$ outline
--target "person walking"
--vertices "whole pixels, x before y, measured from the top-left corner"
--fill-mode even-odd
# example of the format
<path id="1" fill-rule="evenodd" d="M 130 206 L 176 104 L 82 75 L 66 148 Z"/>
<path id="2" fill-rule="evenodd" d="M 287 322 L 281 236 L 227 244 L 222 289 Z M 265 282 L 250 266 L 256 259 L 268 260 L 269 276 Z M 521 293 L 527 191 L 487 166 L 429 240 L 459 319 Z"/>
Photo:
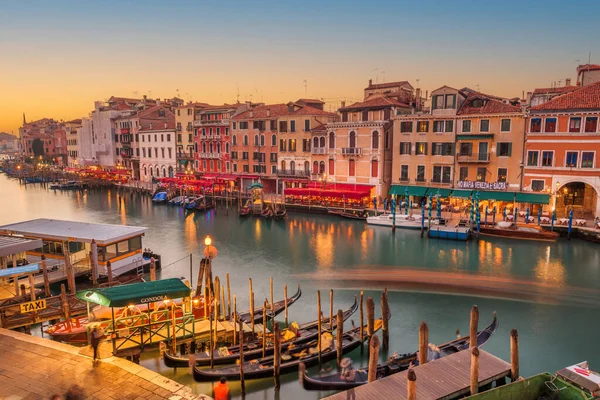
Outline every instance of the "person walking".
<path id="1" fill-rule="evenodd" d="M 94 365 L 97 361 L 99 361 L 98 349 L 100 341 L 103 336 L 103 332 L 100 329 L 98 325 L 95 325 L 91 333 L 91 344 L 93 351 L 93 361 Z"/>
<path id="2" fill-rule="evenodd" d="M 220 383 L 216 384 L 213 389 L 214 399 L 215 400 L 230 400 L 230 397 L 229 388 L 227 384 L 227 378 L 225 377 L 221 377 L 220 379 Z"/>

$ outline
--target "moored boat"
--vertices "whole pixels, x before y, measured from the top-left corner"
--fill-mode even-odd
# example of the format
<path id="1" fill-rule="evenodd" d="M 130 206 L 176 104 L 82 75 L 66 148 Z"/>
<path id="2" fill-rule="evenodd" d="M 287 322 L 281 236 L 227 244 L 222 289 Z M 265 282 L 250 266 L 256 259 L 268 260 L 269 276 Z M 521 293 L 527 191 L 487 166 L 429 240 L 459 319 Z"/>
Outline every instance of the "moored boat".
<path id="1" fill-rule="evenodd" d="M 471 236 L 471 232 L 470 228 L 466 227 L 457 226 L 453 227 L 440 225 L 436 225 L 431 227 L 428 231 L 428 236 L 431 238 L 465 241 L 469 240 Z"/>
<path id="2" fill-rule="evenodd" d="M 282 351 L 293 345 L 295 346 L 317 339 L 318 321 L 313 321 L 307 323 L 301 324 L 291 329 L 284 329 L 281 334 L 282 340 Z M 221 349 L 215 349 L 213 352 L 213 364 L 218 365 L 235 364 L 239 357 L 240 345 L 236 345 Z M 185 355 L 174 355 L 167 351 L 164 355 L 164 361 L 166 366 L 175 368 L 188 366 L 189 356 Z M 244 345 L 244 360 L 250 360 L 258 358 L 262 356 L 262 352 L 261 341 L 254 341 Z M 207 351 L 194 354 L 197 366 L 206 366 L 210 365 L 210 354 Z M 322 323 L 325 330 L 331 331 L 337 327 L 337 319 L 334 317 L 333 325 L 330 325 L 330 319 L 326 318 L 322 319 Z M 344 312 L 343 316 L 344 320 L 348 319 L 358 308 L 356 297 L 353 305 Z M 274 349 L 271 343 L 265 350 L 265 355 L 272 355 Z"/>
<path id="3" fill-rule="evenodd" d="M 396 228 L 407 229 L 422 229 L 420 228 L 428 229 L 429 221 L 427 218 L 422 221 L 422 216 L 419 214 L 408 215 L 404 214 L 396 214 L 396 218 L 394 223 L 393 214 L 383 214 L 375 216 L 371 216 L 367 218 L 367 223 L 371 225 L 386 226 L 391 227 L 395 224 Z M 432 225 L 436 225 L 439 224 L 438 220 L 432 218 Z"/>
<path id="4" fill-rule="evenodd" d="M 282 353 L 281 363 L 279 368 L 280 374 L 283 374 L 296 371 L 301 363 L 308 367 L 318 364 L 319 360 L 317 348 L 317 339 L 297 346 L 288 346 Z M 254 360 L 243 362 L 244 379 L 255 379 L 269 377 L 273 377 L 274 363 L 274 357 L 270 356 Z M 225 377 L 229 380 L 239 380 L 240 376 L 240 367 L 236 365 L 228 367 L 214 369 L 201 369 L 196 365 L 193 370 L 194 379 L 199 382 L 212 381 Z M 361 342 L 360 335 L 360 327 L 356 327 L 343 334 L 342 343 L 342 353 L 345 354 L 360 346 Z M 331 334 L 325 332 L 322 336 L 323 345 L 321 355 L 321 361 L 324 362 L 337 358 L 337 350 Z M 378 331 L 382 325 L 382 319 L 375 320 L 374 331 Z M 363 340 L 368 339 L 365 334 Z M 328 346 L 325 342 L 329 342 Z"/>
<path id="5" fill-rule="evenodd" d="M 159 192 L 155 194 L 152 200 L 155 203 L 159 204 L 166 203 L 167 201 L 167 192 Z"/>
<path id="6" fill-rule="evenodd" d="M 239 211 L 239 215 L 243 217 L 246 216 L 250 215 L 251 211 L 251 208 L 247 206 L 243 206 Z"/>
<path id="7" fill-rule="evenodd" d="M 199 202 L 196 206 L 195 210 L 201 212 L 205 212 L 210 210 L 214 208 L 215 207 L 214 204 L 211 203 Z"/>
<path id="8" fill-rule="evenodd" d="M 337 373 L 313 377 L 309 377 L 304 371 L 302 374 L 302 383 L 305 389 L 310 390 L 345 390 L 368 383 L 368 368 L 359 370 L 349 368 L 350 362 L 346 362 L 348 365 L 342 373 Z M 418 365 L 418 356 L 417 352 L 402 354 L 395 354 L 388 359 L 388 361 L 377 366 L 377 380 L 385 377 L 408 369 L 411 364 L 414 366 Z M 431 345 L 427 357 L 433 359 L 456 353 L 457 352 L 469 348 L 470 340 L 469 336 L 465 336 L 456 339 L 436 347 Z M 477 346 L 481 347 L 488 341 L 495 332 L 498 326 L 497 316 L 494 312 L 494 317 L 492 323 L 477 334 Z"/>
<path id="9" fill-rule="evenodd" d="M 544 230 L 541 226 L 532 224 L 516 223 L 502 221 L 497 223 L 494 227 L 480 226 L 479 234 L 484 235 L 509 238 L 526 240 L 549 241 L 557 241 L 560 235 L 557 232 Z"/>

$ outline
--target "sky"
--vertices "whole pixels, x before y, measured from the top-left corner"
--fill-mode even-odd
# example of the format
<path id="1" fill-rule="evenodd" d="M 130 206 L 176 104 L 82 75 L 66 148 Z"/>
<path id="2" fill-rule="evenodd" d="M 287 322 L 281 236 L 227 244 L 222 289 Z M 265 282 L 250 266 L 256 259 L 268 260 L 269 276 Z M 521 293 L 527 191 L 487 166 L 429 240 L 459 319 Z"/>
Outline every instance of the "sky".
<path id="1" fill-rule="evenodd" d="M 597 22 L 600 6 L 598 0 L 492 1 L 481 0 L 429 1 L 381 0 L 361 1 L 345 0 L 261 1 L 171 1 L 0 0 L 0 131 L 17 133 L 24 112 L 28 120 L 50 117 L 60 120 L 69 120 L 88 115 L 97 100 L 107 100 L 110 96 L 167 98 L 179 95 L 182 99 L 218 104 L 249 100 L 270 103 L 288 102 L 302 97 L 321 98 L 334 108 L 342 99 L 351 102 L 360 100 L 369 79 L 379 83 L 402 80 L 429 92 L 443 85 L 459 88 L 467 86 L 489 94 L 511 97 L 570 78 L 575 82 L 577 63 L 586 63 L 591 51 L 591 62 L 600 63 L 600 26 Z"/>

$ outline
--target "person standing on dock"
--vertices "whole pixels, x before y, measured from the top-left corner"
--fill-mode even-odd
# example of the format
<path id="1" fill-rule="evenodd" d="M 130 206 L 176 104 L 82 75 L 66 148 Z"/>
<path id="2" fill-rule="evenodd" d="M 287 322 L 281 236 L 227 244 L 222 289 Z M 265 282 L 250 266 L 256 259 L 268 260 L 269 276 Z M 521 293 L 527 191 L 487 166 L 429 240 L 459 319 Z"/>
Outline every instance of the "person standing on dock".
<path id="1" fill-rule="evenodd" d="M 91 333 L 91 344 L 93 351 L 93 361 L 94 365 L 98 360 L 99 362 L 98 350 L 99 344 L 103 334 L 98 325 L 95 325 Z"/>
<path id="2" fill-rule="evenodd" d="M 227 378 L 225 377 L 221 377 L 219 383 L 214 386 L 213 390 L 213 394 L 214 400 L 230 400 L 230 397 L 229 388 L 227 384 Z"/>

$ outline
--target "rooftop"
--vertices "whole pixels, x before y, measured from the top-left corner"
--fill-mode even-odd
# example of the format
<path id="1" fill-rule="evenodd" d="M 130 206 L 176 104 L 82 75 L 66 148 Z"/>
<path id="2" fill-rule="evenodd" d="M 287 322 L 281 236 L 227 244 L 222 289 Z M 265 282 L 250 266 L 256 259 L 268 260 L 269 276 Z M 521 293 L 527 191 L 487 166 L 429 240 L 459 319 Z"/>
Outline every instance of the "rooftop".
<path id="1" fill-rule="evenodd" d="M 375 108 L 400 107 L 405 108 L 409 108 L 409 105 L 398 101 L 394 99 L 383 96 L 378 96 L 376 97 L 372 97 L 364 101 L 355 103 L 345 107 L 340 108 L 339 111 L 357 111 L 362 109 Z"/>
<path id="2" fill-rule="evenodd" d="M 560 86 L 562 87 L 548 88 L 536 88 L 533 93 L 534 95 L 539 94 L 563 94 L 575 90 L 579 87 L 577 86 Z"/>
<path id="3" fill-rule="evenodd" d="M 0 226 L 0 234 L 14 234 L 43 239 L 55 239 L 69 241 L 73 241 L 90 242 L 94 240 L 100 245 L 104 245 L 130 238 L 143 235 L 147 229 L 146 227 L 139 227 L 118 225 L 101 224 L 82 222 L 48 219 L 37 219 L 33 220 Z"/>
<path id="4" fill-rule="evenodd" d="M 378 84 L 374 84 L 370 83 L 366 90 L 373 89 L 394 88 L 400 86 L 409 85 L 411 84 L 407 81 L 398 81 L 394 82 L 391 82 Z"/>
<path id="5" fill-rule="evenodd" d="M 458 111 L 457 115 L 486 114 L 492 114 L 515 113 L 521 112 L 521 108 L 510 104 L 507 104 L 492 97 L 478 93 L 472 92 L 467 97 Z M 480 107 L 472 107 L 472 101 L 478 99 L 483 100 L 483 105 Z"/>
<path id="6" fill-rule="evenodd" d="M 38 239 L 33 239 L 33 240 L 20 237 L 8 236 L 0 236 L 0 257 L 4 256 L 8 256 L 42 247 L 42 241 Z"/>
<path id="7" fill-rule="evenodd" d="M 577 110 L 596 110 L 600 109 L 600 81 L 592 84 L 581 87 L 575 90 L 556 97 L 545 103 L 531 108 L 531 111 L 554 111 Z"/>
<path id="8" fill-rule="evenodd" d="M 293 111 L 291 111 L 287 104 L 279 104 L 263 105 L 254 107 L 233 117 L 234 120 L 257 119 L 273 119 L 285 116 L 303 115 L 326 116 L 336 117 L 336 114 L 328 112 L 309 106 L 299 105 L 295 103 L 290 103 L 295 106 Z"/>

